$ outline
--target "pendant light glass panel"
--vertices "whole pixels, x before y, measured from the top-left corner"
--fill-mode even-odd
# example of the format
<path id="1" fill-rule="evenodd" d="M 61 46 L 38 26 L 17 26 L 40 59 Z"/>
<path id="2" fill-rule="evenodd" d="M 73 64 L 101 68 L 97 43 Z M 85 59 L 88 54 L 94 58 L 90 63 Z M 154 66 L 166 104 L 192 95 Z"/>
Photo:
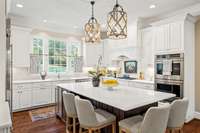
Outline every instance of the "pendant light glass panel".
<path id="1" fill-rule="evenodd" d="M 107 34 L 109 38 L 114 39 L 123 39 L 127 38 L 127 14 L 120 5 L 116 4 L 112 11 L 108 14 L 107 23 Z"/>
<path id="2" fill-rule="evenodd" d="M 94 18 L 93 8 L 94 2 L 95 1 L 91 1 L 92 9 L 92 16 L 89 20 L 88 23 L 86 23 L 84 28 L 85 32 L 85 42 L 88 43 L 99 43 L 101 39 L 100 34 L 100 25 L 97 20 L 98 19 Z"/>

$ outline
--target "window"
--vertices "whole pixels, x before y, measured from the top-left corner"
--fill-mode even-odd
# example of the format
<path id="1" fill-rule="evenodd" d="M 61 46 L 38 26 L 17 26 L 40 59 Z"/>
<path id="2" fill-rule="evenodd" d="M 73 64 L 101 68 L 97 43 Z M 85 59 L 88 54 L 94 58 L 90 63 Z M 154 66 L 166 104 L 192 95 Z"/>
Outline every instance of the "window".
<path id="1" fill-rule="evenodd" d="M 33 54 L 35 54 L 39 55 L 43 54 L 43 40 L 38 38 L 34 38 L 33 41 Z"/>
<path id="2" fill-rule="evenodd" d="M 48 47 L 49 51 L 49 59 L 48 72 L 65 72 L 66 70 L 67 65 L 66 61 L 67 63 L 66 52 L 66 44 L 64 42 L 60 41 L 53 40 L 49 40 L 48 43 L 49 43 Z"/>
<path id="3" fill-rule="evenodd" d="M 31 67 L 35 69 L 30 70 L 34 73 L 37 73 L 43 70 L 43 40 L 39 38 L 34 38 L 33 41 L 33 55 L 31 59 L 35 61 L 31 61 L 34 63 L 30 65 L 33 66 L 35 67 Z"/>
<path id="4" fill-rule="evenodd" d="M 82 64 L 81 47 L 81 43 L 78 41 L 73 42 L 71 41 L 64 40 L 58 39 L 54 39 L 45 37 L 37 38 L 39 37 L 34 37 L 33 39 L 33 43 L 31 61 L 31 69 L 35 72 L 33 73 L 38 73 L 42 71 L 44 71 L 52 73 L 58 73 L 63 72 L 61 73 L 68 72 L 80 72 L 82 69 Z M 35 69 L 35 68 L 40 68 L 36 70 Z M 38 61 L 39 58 L 39 63 Z"/>

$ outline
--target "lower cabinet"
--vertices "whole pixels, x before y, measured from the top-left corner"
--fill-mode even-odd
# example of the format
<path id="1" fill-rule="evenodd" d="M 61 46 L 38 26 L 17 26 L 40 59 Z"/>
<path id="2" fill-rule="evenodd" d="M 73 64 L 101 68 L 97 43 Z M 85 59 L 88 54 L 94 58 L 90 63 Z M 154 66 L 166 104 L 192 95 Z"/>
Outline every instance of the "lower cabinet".
<path id="1" fill-rule="evenodd" d="M 37 86 L 37 88 L 34 88 L 32 94 L 32 102 L 33 106 L 37 106 L 46 104 L 50 104 L 51 102 L 51 88 L 49 87 L 44 86 L 40 85 L 42 86 Z"/>
<path id="2" fill-rule="evenodd" d="M 32 105 L 32 91 L 29 87 L 28 85 L 21 85 L 17 86 L 14 86 L 13 95 L 13 110 L 15 110 L 31 107 Z"/>
<path id="3" fill-rule="evenodd" d="M 46 82 L 28 83 L 19 83 L 13 84 L 13 105 L 13 111 L 19 111 L 27 109 L 31 107 L 35 107 L 44 105 L 53 104 L 55 103 L 56 96 L 55 91 L 57 84 L 74 82 L 76 81 L 64 81 L 65 80 L 61 81 Z"/>

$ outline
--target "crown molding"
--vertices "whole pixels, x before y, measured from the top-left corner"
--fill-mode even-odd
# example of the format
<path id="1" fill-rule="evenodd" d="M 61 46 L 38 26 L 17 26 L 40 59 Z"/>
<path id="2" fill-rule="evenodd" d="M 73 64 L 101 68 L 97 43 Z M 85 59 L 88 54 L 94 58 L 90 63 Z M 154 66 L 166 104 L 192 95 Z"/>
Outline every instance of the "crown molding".
<path id="1" fill-rule="evenodd" d="M 196 4 L 183 9 L 172 12 L 167 14 L 163 14 L 155 17 L 148 18 L 144 18 L 143 21 L 143 27 L 149 27 L 153 25 L 159 25 L 160 22 L 161 24 L 163 20 L 164 23 L 164 19 L 166 21 L 172 22 L 176 20 L 177 21 L 181 21 L 187 18 L 185 17 L 188 15 L 193 17 L 193 19 L 189 19 L 192 17 L 190 17 L 186 19 L 192 22 L 196 22 L 197 17 L 200 15 L 200 3 L 198 4 Z"/>

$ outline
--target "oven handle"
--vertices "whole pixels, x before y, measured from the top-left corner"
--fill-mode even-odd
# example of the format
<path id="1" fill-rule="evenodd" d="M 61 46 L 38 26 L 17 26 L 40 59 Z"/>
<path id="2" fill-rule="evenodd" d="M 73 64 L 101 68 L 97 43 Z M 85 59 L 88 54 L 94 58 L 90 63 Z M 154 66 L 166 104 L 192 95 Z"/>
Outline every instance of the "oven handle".
<path id="1" fill-rule="evenodd" d="M 155 83 L 158 84 L 162 84 L 175 85 L 182 85 L 183 83 L 183 81 L 177 81 L 163 80 L 156 80 Z"/>

